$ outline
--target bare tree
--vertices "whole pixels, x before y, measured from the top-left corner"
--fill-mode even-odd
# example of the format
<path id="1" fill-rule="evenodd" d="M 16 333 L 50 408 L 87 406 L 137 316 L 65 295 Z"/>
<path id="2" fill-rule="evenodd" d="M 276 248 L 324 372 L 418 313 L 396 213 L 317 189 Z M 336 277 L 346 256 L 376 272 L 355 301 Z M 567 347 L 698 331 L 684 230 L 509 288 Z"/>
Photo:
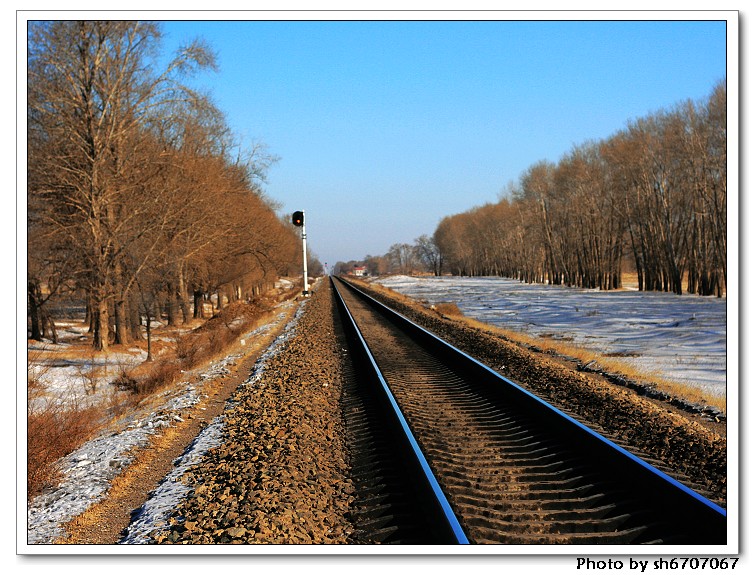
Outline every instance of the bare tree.
<path id="1" fill-rule="evenodd" d="M 412 274 L 417 264 L 417 257 L 415 249 L 411 244 L 405 243 L 397 243 L 392 245 L 386 255 L 391 263 L 394 272 L 405 274 Z"/>
<path id="2" fill-rule="evenodd" d="M 432 274 L 439 277 L 442 273 L 442 259 L 441 254 L 433 238 L 427 235 L 422 235 L 415 240 L 415 252 L 420 260 Z"/>
<path id="3" fill-rule="evenodd" d="M 148 121 L 164 103 L 179 97 L 193 97 L 192 93 L 176 82 L 173 73 L 196 66 L 212 66 L 212 56 L 198 44 L 191 45 L 181 52 L 162 74 L 152 75 L 149 70 L 160 35 L 156 23 L 101 21 L 59 21 L 30 24 L 28 69 L 30 132 L 35 132 L 37 145 L 30 152 L 30 165 L 37 172 L 34 189 L 30 191 L 52 206 L 50 225 L 81 247 L 80 254 L 95 317 L 93 346 L 104 351 L 108 346 L 110 305 L 115 297 L 123 299 L 122 286 L 123 256 L 128 246 L 140 238 L 147 225 L 131 226 L 158 200 L 131 178 L 143 172 L 144 158 L 140 153 L 144 141 L 149 138 Z"/>
<path id="4" fill-rule="evenodd" d="M 432 236 L 447 269 L 457 275 L 505 275 L 523 280 L 605 289 L 620 288 L 626 255 L 630 254 L 641 289 L 682 292 L 685 276 L 689 293 L 723 295 L 726 282 L 726 86 L 720 83 L 704 103 L 685 102 L 669 111 L 662 111 L 634 121 L 613 136 L 599 142 L 587 142 L 571 150 L 556 164 L 540 161 L 524 171 L 518 188 L 495 204 L 487 204 L 443 219 Z"/>

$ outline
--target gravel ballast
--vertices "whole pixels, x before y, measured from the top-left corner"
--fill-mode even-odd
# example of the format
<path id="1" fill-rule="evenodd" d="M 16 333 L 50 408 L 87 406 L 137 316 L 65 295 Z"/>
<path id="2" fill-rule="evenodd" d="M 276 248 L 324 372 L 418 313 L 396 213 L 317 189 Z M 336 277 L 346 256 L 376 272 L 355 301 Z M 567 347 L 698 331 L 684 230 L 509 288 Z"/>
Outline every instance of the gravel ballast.
<path id="1" fill-rule="evenodd" d="M 340 356 L 335 334 L 331 292 L 326 282 L 322 282 L 307 302 L 293 334 L 266 362 L 264 371 L 238 387 L 224 415 L 223 444 L 208 451 L 201 462 L 184 475 L 182 480 L 192 490 L 175 511 L 168 528 L 152 534 L 156 543 L 228 544 L 268 543 L 273 544 L 297 544 L 348 543 L 353 527 L 347 518 L 353 490 L 348 474 L 347 454 L 339 403 L 341 384 Z"/>

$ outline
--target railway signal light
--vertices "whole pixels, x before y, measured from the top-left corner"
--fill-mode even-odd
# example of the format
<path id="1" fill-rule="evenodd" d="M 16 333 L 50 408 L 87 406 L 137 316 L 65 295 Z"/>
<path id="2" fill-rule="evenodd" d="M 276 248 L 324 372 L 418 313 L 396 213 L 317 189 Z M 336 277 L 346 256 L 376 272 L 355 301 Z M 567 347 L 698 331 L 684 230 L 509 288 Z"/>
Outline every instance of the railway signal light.
<path id="1" fill-rule="evenodd" d="M 303 293 L 304 297 L 309 297 L 309 288 L 307 266 L 307 253 L 306 242 L 305 219 L 303 211 L 295 211 L 292 215 L 292 221 L 293 225 L 302 228 L 302 240 L 303 262 L 303 284 L 304 288 Z"/>

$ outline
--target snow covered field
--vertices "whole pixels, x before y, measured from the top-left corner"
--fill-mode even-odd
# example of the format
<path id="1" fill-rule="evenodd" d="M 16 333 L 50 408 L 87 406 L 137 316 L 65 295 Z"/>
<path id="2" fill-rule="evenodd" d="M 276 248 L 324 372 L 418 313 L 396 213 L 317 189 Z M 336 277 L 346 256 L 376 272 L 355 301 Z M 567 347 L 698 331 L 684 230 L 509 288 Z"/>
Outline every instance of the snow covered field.
<path id="1" fill-rule="evenodd" d="M 718 298 L 635 291 L 618 291 L 612 292 L 523 283 L 505 278 L 416 277 L 393 276 L 375 281 L 402 294 L 431 303 L 454 302 L 466 316 L 508 329 L 562 340 L 579 347 L 618 357 L 639 370 L 702 389 L 713 395 L 727 396 L 727 298 Z"/>
<path id="2" fill-rule="evenodd" d="M 49 341 L 41 342 L 30 342 L 27 348 L 29 357 L 29 374 L 37 379 L 44 388 L 44 392 L 33 398 L 31 407 L 41 407 L 48 402 L 76 405 L 81 407 L 109 401 L 108 396 L 117 392 L 106 383 L 116 377 L 120 371 L 135 367 L 146 359 L 146 351 L 135 348 L 125 353 L 94 354 L 80 356 L 66 357 L 66 353 L 74 346 L 76 341 L 84 337 L 88 327 L 81 322 L 57 321 L 59 342 L 55 344 Z M 40 361 L 46 355 L 50 358 Z"/>

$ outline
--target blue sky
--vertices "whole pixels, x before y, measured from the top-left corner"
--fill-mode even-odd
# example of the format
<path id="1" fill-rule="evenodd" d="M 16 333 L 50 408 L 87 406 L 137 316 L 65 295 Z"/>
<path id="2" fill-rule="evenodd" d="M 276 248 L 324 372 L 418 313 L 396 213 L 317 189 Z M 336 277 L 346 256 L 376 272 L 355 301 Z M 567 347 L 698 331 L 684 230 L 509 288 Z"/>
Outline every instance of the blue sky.
<path id="1" fill-rule="evenodd" d="M 283 206 L 281 212 L 306 211 L 309 248 L 326 264 L 383 254 L 396 242 L 413 243 L 421 234 L 432 234 L 442 218 L 497 199 L 509 182 L 516 182 L 527 167 L 543 159 L 556 162 L 575 145 L 608 137 L 631 121 L 688 99 L 701 100 L 709 95 L 715 83 L 726 78 L 726 23 L 722 21 L 684 21 L 682 12 L 677 21 L 175 21 L 163 23 L 166 50 L 200 36 L 217 52 L 220 71 L 199 77 L 197 82 L 209 89 L 232 129 L 246 142 L 261 141 L 281 160 L 268 173 L 267 194 Z"/>

